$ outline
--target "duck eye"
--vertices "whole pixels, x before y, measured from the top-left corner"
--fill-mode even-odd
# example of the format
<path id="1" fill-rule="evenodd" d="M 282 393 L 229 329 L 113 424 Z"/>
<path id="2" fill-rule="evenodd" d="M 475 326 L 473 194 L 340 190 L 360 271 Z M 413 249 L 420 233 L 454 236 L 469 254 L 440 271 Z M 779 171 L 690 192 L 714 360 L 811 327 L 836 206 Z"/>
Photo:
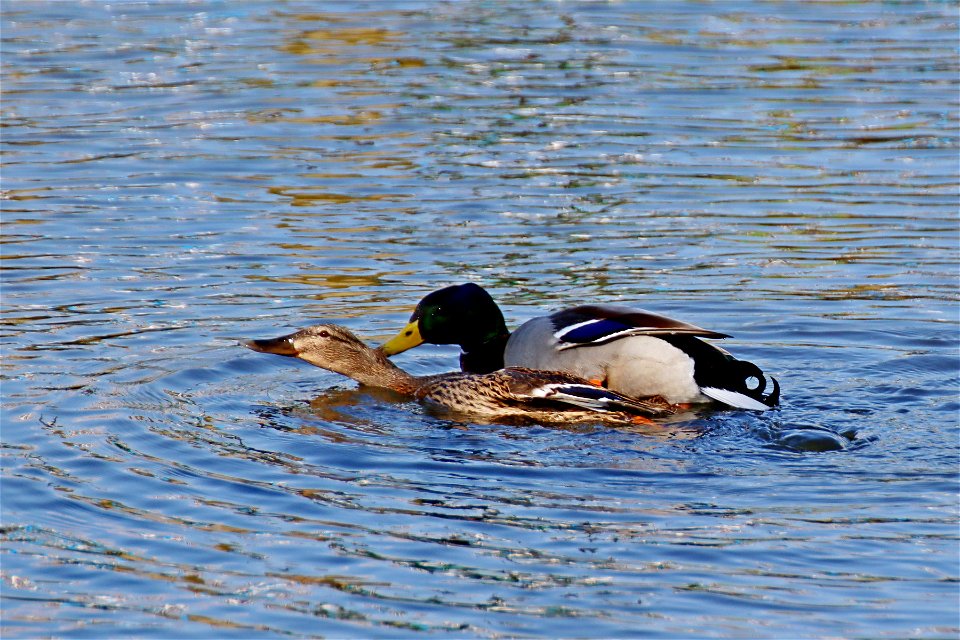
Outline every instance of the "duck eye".
<path id="1" fill-rule="evenodd" d="M 330 337 L 330 333 L 326 330 L 321 330 L 317 335 L 322 338 L 328 338 Z"/>

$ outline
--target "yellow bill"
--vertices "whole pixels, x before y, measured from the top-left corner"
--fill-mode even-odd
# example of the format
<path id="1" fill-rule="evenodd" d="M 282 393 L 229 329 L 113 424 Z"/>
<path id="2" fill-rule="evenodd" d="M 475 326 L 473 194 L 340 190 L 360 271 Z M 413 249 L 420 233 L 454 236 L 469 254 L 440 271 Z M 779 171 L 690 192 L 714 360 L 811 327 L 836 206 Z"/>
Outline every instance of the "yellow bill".
<path id="1" fill-rule="evenodd" d="M 381 349 L 385 355 L 390 356 L 398 354 L 420 345 L 424 342 L 419 330 L 418 322 L 415 321 L 410 323 L 399 333 L 383 345 Z"/>

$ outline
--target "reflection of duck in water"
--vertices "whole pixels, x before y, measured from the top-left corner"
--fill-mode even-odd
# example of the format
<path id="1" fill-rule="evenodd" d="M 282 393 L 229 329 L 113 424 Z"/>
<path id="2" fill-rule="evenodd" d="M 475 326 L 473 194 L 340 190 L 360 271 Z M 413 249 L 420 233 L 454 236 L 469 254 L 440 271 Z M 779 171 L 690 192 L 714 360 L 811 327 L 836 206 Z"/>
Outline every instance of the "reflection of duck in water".
<path id="1" fill-rule="evenodd" d="M 661 396 L 671 403 L 702 403 L 714 400 L 734 408 L 768 410 L 779 403 L 779 384 L 771 377 L 772 389 L 764 396 L 768 381 L 757 365 L 737 358 L 701 338 L 722 338 L 726 335 L 638 309 L 606 305 L 588 305 L 569 308 L 528 321 L 511 334 L 506 327 L 501 310 L 487 292 L 473 282 L 444 288 L 427 295 L 418 303 L 406 328 L 380 348 L 389 357 L 423 343 L 460 345 L 462 371 L 484 373 L 507 366 L 568 372 L 630 397 Z"/>
<path id="2" fill-rule="evenodd" d="M 245 345 L 256 351 L 299 358 L 314 365 L 349 377 L 365 385 L 385 388 L 456 411 L 493 418 L 519 417 L 548 422 L 575 422 L 605 420 L 625 422 L 646 422 L 642 416 L 660 416 L 672 413 L 668 404 L 659 399 L 636 400 L 593 385 L 569 373 L 510 368 L 486 374 L 476 374 L 455 372 L 428 376 L 413 376 L 390 362 L 380 349 L 371 349 L 344 327 L 322 323 L 279 338 L 247 341 Z"/>

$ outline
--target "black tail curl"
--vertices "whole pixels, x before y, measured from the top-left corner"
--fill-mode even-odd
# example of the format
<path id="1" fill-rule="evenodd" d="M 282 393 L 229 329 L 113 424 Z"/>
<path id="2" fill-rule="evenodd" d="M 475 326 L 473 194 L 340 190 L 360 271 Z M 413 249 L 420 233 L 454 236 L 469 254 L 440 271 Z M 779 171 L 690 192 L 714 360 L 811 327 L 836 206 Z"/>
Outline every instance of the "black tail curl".
<path id="1" fill-rule="evenodd" d="M 774 377 L 769 378 L 772 388 L 765 396 L 769 380 L 757 365 L 751 362 L 738 359 L 721 349 L 705 341 L 693 336 L 675 335 L 661 338 L 687 353 L 695 362 L 694 377 L 699 387 L 715 387 L 737 392 L 754 399 L 770 407 L 778 407 L 780 399 L 780 385 Z M 747 384 L 753 380 L 756 384 Z"/>
<path id="2" fill-rule="evenodd" d="M 737 391 L 754 399 L 770 407 L 778 406 L 780 398 L 780 386 L 777 380 L 771 376 L 769 380 L 773 387 L 768 394 L 764 395 L 768 385 L 768 380 L 759 367 L 752 362 L 732 359 L 731 365 L 735 364 L 739 374 L 737 377 L 725 377 L 719 385 L 732 390 Z M 747 383 L 752 380 L 758 381 L 754 386 Z"/>

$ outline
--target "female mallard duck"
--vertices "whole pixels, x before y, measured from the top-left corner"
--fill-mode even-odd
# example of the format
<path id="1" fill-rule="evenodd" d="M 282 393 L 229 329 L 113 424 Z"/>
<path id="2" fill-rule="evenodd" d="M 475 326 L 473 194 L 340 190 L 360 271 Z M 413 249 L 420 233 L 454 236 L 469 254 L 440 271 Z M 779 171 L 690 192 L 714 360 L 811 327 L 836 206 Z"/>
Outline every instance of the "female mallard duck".
<path id="1" fill-rule="evenodd" d="M 416 307 L 406 328 L 380 348 L 389 357 L 426 342 L 434 344 L 458 344 L 462 350 L 460 359 L 462 371 L 484 373 L 506 366 L 566 371 L 630 397 L 661 396 L 671 403 L 700 403 L 715 400 L 734 408 L 766 410 L 779 403 L 779 383 L 771 377 L 772 389 L 764 396 L 767 380 L 757 365 L 739 359 L 700 338 L 724 338 L 729 336 L 638 309 L 608 305 L 577 306 L 529 320 L 511 334 L 506 327 L 502 313 L 490 295 L 478 285 L 471 283 L 443 288 L 424 297 Z"/>
<path id="2" fill-rule="evenodd" d="M 385 388 L 456 411 L 494 418 L 520 417 L 547 422 L 574 422 L 604 419 L 625 422 L 643 422 L 643 416 L 663 416 L 673 412 L 667 403 L 657 399 L 637 400 L 593 385 L 569 373 L 510 368 L 484 374 L 454 372 L 428 376 L 413 376 L 392 363 L 380 349 L 371 349 L 347 329 L 338 325 L 320 324 L 278 338 L 246 341 L 246 346 L 255 351 L 296 357 L 316 366 L 347 376 L 365 385 Z"/>

